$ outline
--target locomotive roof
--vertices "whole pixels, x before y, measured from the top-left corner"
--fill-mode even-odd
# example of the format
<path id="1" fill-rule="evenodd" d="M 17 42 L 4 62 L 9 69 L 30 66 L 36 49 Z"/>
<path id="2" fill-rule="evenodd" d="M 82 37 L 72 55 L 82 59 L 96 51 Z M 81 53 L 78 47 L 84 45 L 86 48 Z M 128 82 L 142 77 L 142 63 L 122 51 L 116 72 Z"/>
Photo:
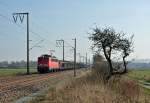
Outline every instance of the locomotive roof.
<path id="1" fill-rule="evenodd" d="M 50 57 L 54 59 L 58 59 L 54 56 L 53 56 L 46 54 L 44 54 L 39 57 Z"/>
<path id="2" fill-rule="evenodd" d="M 59 61 L 63 63 L 74 62 L 72 61 L 68 61 L 64 60 L 66 61 L 60 60 Z"/>
<path id="3" fill-rule="evenodd" d="M 52 56 L 47 54 L 43 54 L 43 55 L 40 56 L 42 57 L 52 57 Z"/>

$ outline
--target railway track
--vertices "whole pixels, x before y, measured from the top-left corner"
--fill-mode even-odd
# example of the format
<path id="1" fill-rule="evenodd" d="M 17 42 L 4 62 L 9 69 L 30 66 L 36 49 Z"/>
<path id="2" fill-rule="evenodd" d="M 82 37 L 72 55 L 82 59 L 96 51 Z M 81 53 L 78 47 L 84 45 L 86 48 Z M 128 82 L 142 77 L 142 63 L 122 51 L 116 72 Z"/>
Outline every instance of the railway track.
<path id="1" fill-rule="evenodd" d="M 0 83 L 0 96 L 3 95 L 18 91 L 19 91 L 29 86 L 30 86 L 34 85 L 33 86 L 37 83 L 39 83 L 47 80 L 51 77 L 55 77 L 57 74 L 61 74 L 57 72 L 55 73 L 41 74 L 37 74 L 37 76 L 32 77 L 28 76 L 27 78 L 22 78 L 18 80 L 17 79 L 13 81 L 9 82 L 8 80 L 6 83 Z"/>
<path id="2" fill-rule="evenodd" d="M 24 78 L 30 78 L 31 76 L 31 75 L 27 75 L 21 76 L 22 75 L 18 76 L 12 76 L 4 77 L 0 77 L 0 85 L 4 83 L 5 83 L 18 80 L 22 80 Z M 33 76 L 35 77 L 39 75 L 38 74 L 34 74 Z"/>
<path id="3" fill-rule="evenodd" d="M 5 87 L 10 86 L 14 85 L 13 84 L 25 82 L 33 81 L 35 79 L 40 79 L 42 77 L 48 77 L 50 75 L 54 75 L 52 74 L 48 74 L 43 76 L 42 75 L 38 75 L 35 77 L 27 76 L 29 77 L 22 77 L 20 80 L 20 78 L 15 80 L 7 81 L 4 83 L 0 83 L 0 90 Z"/>
<path id="4" fill-rule="evenodd" d="M 16 85 L 18 86 L 23 85 L 25 86 L 32 83 L 45 80 L 46 77 L 46 79 L 50 76 L 43 76 L 45 77 L 40 78 L 42 77 L 31 78 L 22 80 L 18 80 L 13 82 L 1 84 L 0 87 L 0 93 L 4 91 L 5 91 L 5 93 L 8 88 L 13 88 L 11 87 L 16 88 L 17 88 Z"/>
<path id="5" fill-rule="evenodd" d="M 19 90 L 27 87 L 31 85 L 34 85 L 34 83 L 41 82 L 42 82 L 48 79 L 50 76 L 48 75 L 49 76 L 45 76 L 41 78 L 41 77 L 36 78 L 28 80 L 22 81 L 21 83 L 18 82 L 20 81 L 17 81 L 13 83 L 7 83 L 7 85 L 3 85 L 3 88 L 0 89 L 0 94 L 2 94 L 2 95 L 6 93 L 7 95 L 9 91 L 10 92 L 14 91 L 15 92 L 17 90 Z M 52 75 L 51 76 L 51 77 L 55 75 L 54 74 Z M 19 84 L 17 84 L 15 83 L 19 83 Z M 14 84 L 16 85 L 12 85 L 14 86 L 11 85 Z"/>
<path id="6" fill-rule="evenodd" d="M 9 77 L 5 79 L 0 77 L 0 80 L 3 82 L 0 82 L 0 103 L 11 103 L 13 101 L 20 99 L 22 97 L 24 97 L 42 90 L 47 89 L 51 86 L 55 86 L 55 85 L 63 80 L 63 81 L 68 79 L 66 78 L 69 78 L 73 76 L 73 70 L 67 70 L 69 71 L 58 72 L 43 74 L 37 74 L 29 75 Z"/>

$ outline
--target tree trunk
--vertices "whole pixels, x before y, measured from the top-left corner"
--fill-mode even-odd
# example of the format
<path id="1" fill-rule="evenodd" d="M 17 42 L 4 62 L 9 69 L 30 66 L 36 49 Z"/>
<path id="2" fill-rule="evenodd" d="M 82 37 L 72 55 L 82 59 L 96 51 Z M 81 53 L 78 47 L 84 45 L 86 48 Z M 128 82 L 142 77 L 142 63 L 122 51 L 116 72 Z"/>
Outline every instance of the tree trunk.
<path id="1" fill-rule="evenodd" d="M 105 48 L 103 48 L 105 57 L 108 63 L 109 67 L 109 74 L 106 79 L 108 80 L 112 75 L 113 73 L 113 68 L 112 63 L 110 58 L 111 57 L 107 55 Z"/>
<path id="2" fill-rule="evenodd" d="M 124 55 L 123 59 L 124 69 L 123 73 L 127 73 L 127 65 L 126 67 L 127 64 L 125 59 L 126 57 Z"/>
<path id="3" fill-rule="evenodd" d="M 110 75 L 114 74 L 113 73 L 113 68 L 112 64 L 111 59 L 108 59 L 107 61 L 109 65 L 110 71 Z"/>

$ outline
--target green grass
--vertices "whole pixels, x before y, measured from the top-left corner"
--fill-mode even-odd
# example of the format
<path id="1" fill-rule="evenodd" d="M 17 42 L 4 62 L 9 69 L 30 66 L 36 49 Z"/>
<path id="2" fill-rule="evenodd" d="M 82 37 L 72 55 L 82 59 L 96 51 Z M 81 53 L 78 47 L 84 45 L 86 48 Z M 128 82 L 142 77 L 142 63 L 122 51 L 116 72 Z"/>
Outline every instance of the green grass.
<path id="1" fill-rule="evenodd" d="M 137 80 L 140 81 L 140 80 L 144 82 L 142 84 L 145 82 L 149 82 L 150 84 L 150 69 L 143 69 L 145 70 L 141 69 L 143 70 L 133 70 L 129 71 L 128 76 Z M 149 96 L 150 94 L 150 89 L 149 89 L 142 87 L 144 91 L 144 93 L 148 94 Z"/>
<path id="2" fill-rule="evenodd" d="M 20 75 L 26 74 L 26 70 L 27 72 L 26 68 L 0 68 L 0 76 L 7 76 Z M 30 73 L 35 73 L 38 71 L 35 69 L 31 68 L 30 71 Z"/>
<path id="3" fill-rule="evenodd" d="M 129 71 L 128 76 L 139 80 L 146 80 L 150 79 L 150 69 L 147 69 L 143 70 L 133 70 Z"/>

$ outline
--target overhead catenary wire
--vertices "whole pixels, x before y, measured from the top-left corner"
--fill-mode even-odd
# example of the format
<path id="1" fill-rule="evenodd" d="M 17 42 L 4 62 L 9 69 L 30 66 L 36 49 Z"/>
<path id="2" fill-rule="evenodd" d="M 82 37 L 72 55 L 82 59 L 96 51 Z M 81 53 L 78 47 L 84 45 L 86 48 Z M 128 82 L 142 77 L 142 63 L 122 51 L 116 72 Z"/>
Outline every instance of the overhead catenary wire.
<path id="1" fill-rule="evenodd" d="M 36 19 L 33 15 L 32 18 L 34 18 L 31 22 L 33 27 L 33 25 L 37 28 L 41 30 L 39 31 L 43 31 L 47 38 L 48 35 L 49 37 L 49 34 L 52 34 L 45 30 L 42 30 L 42 27 L 38 24 L 35 22 L 33 21 Z M 45 41 L 49 42 L 54 45 L 57 45 L 55 43 L 46 38 L 45 39 L 44 37 Z M 32 31 L 32 30 L 31 29 L 31 31 Z"/>
<path id="2" fill-rule="evenodd" d="M 31 34 L 36 36 L 42 40 L 49 42 L 50 42 L 50 45 L 54 45 L 52 46 L 57 45 L 55 43 L 51 41 L 51 39 L 46 38 L 48 37 L 42 36 L 40 34 L 36 32 L 32 29 L 31 28 L 29 32 L 31 33 Z M 26 28 L 21 25 L 17 24 L 16 24 L 9 18 L 8 17 L 4 15 L 0 15 L 0 16 L 4 18 L 10 22 L 18 26 L 19 28 L 24 29 Z M 74 48 L 74 46 L 73 46 L 67 42 L 65 41 L 66 46 L 64 47 L 69 47 Z M 45 35 L 49 34 L 46 30 L 44 33 L 45 34 L 47 34 Z M 33 23 L 32 20 L 31 23 Z M 37 27 L 37 22 L 36 25 Z M 40 29 L 41 31 L 41 26 Z M 36 42 L 35 45 L 37 44 Z M 10 9 L 10 8 L 9 7 L 9 9 Z M 35 23 L 34 22 L 34 24 L 35 24 Z M 42 31 L 43 31 L 43 30 L 42 29 Z M 31 46 L 31 48 L 32 48 L 32 47 Z"/>
<path id="3" fill-rule="evenodd" d="M 6 16 L 2 14 L 0 14 L 0 18 L 1 17 L 8 21 L 9 22 L 14 24 L 18 27 L 24 30 L 25 30 L 25 27 L 24 27 L 19 24 L 14 23 L 11 19 Z M 39 36 L 39 35 L 32 31 L 28 31 L 31 33 L 37 36 Z"/>
<path id="4" fill-rule="evenodd" d="M 25 27 L 21 26 L 20 24 L 14 23 L 11 19 L 6 16 L 2 14 L 0 14 L 0 18 L 1 17 L 10 22 L 11 23 L 15 24 L 15 25 L 24 30 L 25 30 Z M 46 38 L 45 38 L 36 32 L 31 29 L 30 30 L 29 32 L 34 35 L 35 35 L 40 38 L 42 38 L 42 40 L 46 40 L 52 44 L 55 45 L 54 43 Z"/>
<path id="5" fill-rule="evenodd" d="M 43 37 L 31 29 L 30 28 L 30 33 L 31 33 L 39 37 L 40 38 L 41 38 L 49 42 L 54 45 L 56 44 L 54 43 L 48 39 L 44 37 Z M 6 10 L 8 10 L 12 9 L 5 3 L 0 1 L 1 2 L 0 5 L 4 6 L 4 7 L 8 9 Z M 37 23 L 33 22 L 33 21 L 32 19 L 31 23 L 36 25 L 36 27 L 39 26 L 40 28 L 41 31 L 41 28 Z M 23 29 L 25 29 L 25 28 L 18 24 L 16 24 L 17 26 Z M 73 46 L 66 42 L 66 43 L 68 46 L 69 47 L 73 47 Z M 5 16 L 5 18 L 9 20 L 9 21 L 14 23 L 14 22 L 10 20 L 10 19 Z M 43 34 L 48 34 L 50 33 L 44 30 L 46 32 Z M 33 17 L 32 16 L 32 18 L 33 18 Z"/>
<path id="6" fill-rule="evenodd" d="M 31 29 L 30 29 L 30 33 L 32 33 L 33 35 L 36 35 L 38 37 L 44 39 L 45 41 L 50 42 L 52 45 L 55 45 L 55 43 L 54 43 L 55 41 L 53 42 L 45 37 L 43 37 L 39 33 L 37 33 Z M 41 30 L 42 28 L 41 26 L 39 26 L 40 25 L 35 22 L 33 20 L 35 20 L 36 19 L 36 17 L 32 16 L 32 18 L 35 18 L 32 20 L 31 23 L 34 24 L 36 27 L 39 27 L 41 31 L 44 31 L 44 34 L 48 35 L 47 34 L 51 34 L 45 30 Z M 0 5 L 6 8 L 7 11 L 9 10 L 9 13 L 12 8 L 9 7 L 9 5 L 7 3 L 3 1 L 0 1 Z M 66 43 L 68 45 L 68 47 L 74 47 L 67 42 Z M 20 25 L 18 24 L 15 24 L 21 27 L 20 28 L 26 29 Z M 85 39 L 85 38 L 89 38 L 86 36 L 83 37 L 83 36 L 79 36 Z M 67 46 L 66 47 L 67 47 Z"/>
<path id="7" fill-rule="evenodd" d="M 35 35 L 41 39 L 42 39 L 42 43 L 44 41 L 47 41 L 54 45 L 55 45 L 53 42 L 46 38 L 45 38 L 36 32 L 30 29 L 30 31 L 29 32 L 34 35 Z M 16 24 L 9 18 L 6 16 L 2 14 L 0 14 L 0 16 L 11 23 L 12 23 L 19 27 L 20 28 L 24 30 L 26 28 L 20 25 L 21 24 Z M 50 50 L 45 47 L 45 46 L 43 48 L 46 50 Z M 37 45 L 36 43 L 35 45 Z M 42 49 L 42 46 L 41 47 Z M 31 48 L 32 48 L 32 47 L 31 46 Z"/>
<path id="8" fill-rule="evenodd" d="M 41 40 L 38 42 L 29 49 L 30 50 L 31 50 L 35 47 L 41 47 L 38 45 L 42 43 L 41 42 L 45 41 L 43 40 Z"/>
<path id="9" fill-rule="evenodd" d="M 65 40 L 65 43 L 69 46 L 67 47 L 75 48 L 67 42 Z"/>

